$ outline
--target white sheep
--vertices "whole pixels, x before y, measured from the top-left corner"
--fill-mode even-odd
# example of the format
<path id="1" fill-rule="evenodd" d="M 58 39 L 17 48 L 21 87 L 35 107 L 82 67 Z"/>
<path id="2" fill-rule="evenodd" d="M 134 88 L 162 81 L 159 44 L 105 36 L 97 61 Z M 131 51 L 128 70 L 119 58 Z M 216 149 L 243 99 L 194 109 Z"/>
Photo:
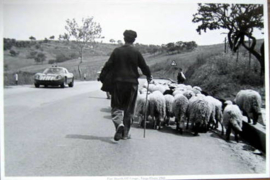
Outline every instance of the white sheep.
<path id="1" fill-rule="evenodd" d="M 195 89 L 201 92 L 202 90 L 200 87 L 196 86 L 194 86 L 193 89 Z"/>
<path id="2" fill-rule="evenodd" d="M 134 113 L 135 117 L 139 118 L 139 122 L 142 123 L 145 117 L 146 103 L 146 92 L 141 94 L 138 93 L 135 106 L 135 110 Z M 147 103 L 147 107 L 149 102 L 149 101 Z M 149 95 L 148 98 L 149 99 Z"/>
<path id="3" fill-rule="evenodd" d="M 254 125 L 259 121 L 264 122 L 262 118 L 261 108 L 262 102 L 261 97 L 259 93 L 253 90 L 247 89 L 249 90 L 242 90 L 237 93 L 235 100 L 236 103 L 243 112 L 243 116 L 247 116 L 249 124 L 251 122 L 251 118 L 253 119 L 253 123 Z"/>
<path id="4" fill-rule="evenodd" d="M 189 120 L 192 124 L 192 126 L 194 131 L 194 135 L 197 135 L 201 128 L 203 128 L 206 133 L 208 131 L 207 127 L 210 117 L 211 111 L 209 103 L 206 101 L 204 97 L 195 97 L 197 96 L 193 97 L 189 100 L 189 104 L 187 112 L 188 116 L 187 127 L 188 130 Z"/>
<path id="5" fill-rule="evenodd" d="M 187 89 L 187 86 L 184 84 L 177 84 L 176 87 L 176 89 Z"/>
<path id="6" fill-rule="evenodd" d="M 217 129 L 218 127 L 218 123 L 220 123 L 222 129 L 221 133 L 223 136 L 224 132 L 223 124 L 222 119 L 223 121 L 222 105 L 222 102 L 221 102 L 215 98 L 211 96 L 206 96 L 205 98 L 208 102 L 210 104 L 211 112 L 210 119 L 208 125 L 208 130 L 209 128 L 211 123 L 215 124 L 214 129 Z"/>
<path id="7" fill-rule="evenodd" d="M 168 94 L 164 95 L 164 96 L 166 104 L 166 113 L 165 124 L 169 125 L 170 119 L 172 117 L 174 117 L 174 113 L 173 108 L 174 97 L 171 95 Z"/>
<path id="8" fill-rule="evenodd" d="M 154 91 L 159 91 L 163 94 L 165 91 L 170 89 L 168 85 L 157 84 L 154 89 Z"/>
<path id="9" fill-rule="evenodd" d="M 179 94 L 181 94 L 185 96 L 189 99 L 194 96 L 195 96 L 195 94 L 192 90 L 186 89 L 181 89 L 180 88 L 176 89 L 173 93 L 173 96 L 175 96 Z"/>
<path id="10" fill-rule="evenodd" d="M 154 129 L 159 129 L 161 128 L 161 124 L 164 120 L 166 115 L 166 103 L 164 95 L 159 91 L 154 91 L 153 93 L 149 94 L 149 114 L 152 118 L 154 126 Z"/>
<path id="11" fill-rule="evenodd" d="M 195 96 L 195 93 L 194 92 L 190 90 L 186 90 L 186 92 L 185 90 L 183 94 L 186 98 L 187 96 L 187 99 L 189 99 L 194 96 Z"/>
<path id="12" fill-rule="evenodd" d="M 176 129 L 178 131 L 182 134 L 184 126 L 185 123 L 187 118 L 186 115 L 187 110 L 189 103 L 188 99 L 183 95 L 182 94 L 178 94 L 174 97 L 173 106 L 173 111 L 175 115 Z"/>
<path id="13" fill-rule="evenodd" d="M 155 91 L 156 89 L 156 85 L 154 84 L 149 84 L 149 92 L 151 92 L 151 93 Z"/>
<path id="14" fill-rule="evenodd" d="M 223 113 L 223 123 L 226 129 L 226 140 L 229 141 L 230 139 L 231 130 L 233 130 L 235 135 L 235 139 L 238 143 L 238 135 L 241 131 L 242 133 L 242 125 L 243 117 L 241 112 L 238 106 L 236 105 L 230 104 L 226 106 Z"/>
<path id="15" fill-rule="evenodd" d="M 147 88 L 143 88 L 139 90 L 140 94 L 143 94 L 147 92 Z"/>
<path id="16" fill-rule="evenodd" d="M 192 90 L 195 95 L 200 94 L 201 94 L 201 90 L 199 90 L 199 87 L 195 86 L 195 88 L 193 88 L 192 87 L 191 92 Z"/>
<path id="17" fill-rule="evenodd" d="M 173 93 L 173 96 L 176 96 L 178 94 L 183 94 L 185 91 L 185 89 L 175 89 Z"/>

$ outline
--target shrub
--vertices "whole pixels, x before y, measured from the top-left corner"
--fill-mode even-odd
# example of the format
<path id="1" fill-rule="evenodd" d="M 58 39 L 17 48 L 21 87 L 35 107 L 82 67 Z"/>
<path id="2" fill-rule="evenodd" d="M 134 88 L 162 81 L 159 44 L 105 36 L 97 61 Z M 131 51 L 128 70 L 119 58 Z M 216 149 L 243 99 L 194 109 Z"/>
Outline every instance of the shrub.
<path id="1" fill-rule="evenodd" d="M 74 52 L 70 54 L 62 54 L 64 53 L 58 54 L 56 56 L 56 62 L 63 62 L 69 60 L 78 58 L 80 56 L 76 53 Z"/>
<path id="2" fill-rule="evenodd" d="M 79 57 L 77 53 L 72 53 L 69 55 L 70 59 L 75 59 Z"/>
<path id="3" fill-rule="evenodd" d="M 12 48 L 12 44 L 7 42 L 8 43 L 4 43 L 4 51 L 9 50 Z"/>
<path id="4" fill-rule="evenodd" d="M 43 42 L 46 43 L 50 42 L 49 41 L 46 37 Z"/>
<path id="5" fill-rule="evenodd" d="M 56 60 L 52 60 L 54 59 L 50 60 L 49 59 L 48 64 L 52 64 L 56 63 Z"/>
<path id="6" fill-rule="evenodd" d="M 7 64 L 6 63 L 4 66 L 4 71 L 10 70 L 9 69 Z"/>
<path id="7" fill-rule="evenodd" d="M 35 47 L 36 49 L 40 49 L 41 47 L 41 45 L 40 44 L 36 44 Z"/>
<path id="8" fill-rule="evenodd" d="M 19 55 L 19 52 L 17 52 L 14 50 L 10 50 L 10 54 L 11 56 L 15 56 Z"/>
<path id="9" fill-rule="evenodd" d="M 35 60 L 38 64 L 39 62 L 44 63 L 42 62 L 46 60 L 46 55 L 44 53 L 40 52 L 40 54 L 39 52 L 35 58 Z"/>
<path id="10" fill-rule="evenodd" d="M 38 52 L 36 51 L 31 51 L 31 53 L 30 51 L 26 57 L 28 59 L 34 59 L 36 56 Z"/>
<path id="11" fill-rule="evenodd" d="M 61 53 L 61 54 L 56 55 L 56 62 L 63 62 L 68 60 L 69 58 L 65 56 L 67 55 L 65 55 Z"/>

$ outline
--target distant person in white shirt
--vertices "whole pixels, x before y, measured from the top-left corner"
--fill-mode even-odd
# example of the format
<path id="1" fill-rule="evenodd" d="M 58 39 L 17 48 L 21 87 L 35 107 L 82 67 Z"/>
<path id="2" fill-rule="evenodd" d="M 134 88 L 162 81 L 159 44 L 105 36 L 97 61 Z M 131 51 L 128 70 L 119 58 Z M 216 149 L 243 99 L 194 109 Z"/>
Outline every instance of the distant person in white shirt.
<path id="1" fill-rule="evenodd" d="M 18 85 L 18 76 L 17 72 L 14 76 L 15 80 L 15 84 Z"/>
<path id="2" fill-rule="evenodd" d="M 182 73 L 182 69 L 180 67 L 177 77 L 178 84 L 180 84 L 185 83 L 183 82 L 187 79 L 186 78 L 183 72 Z"/>

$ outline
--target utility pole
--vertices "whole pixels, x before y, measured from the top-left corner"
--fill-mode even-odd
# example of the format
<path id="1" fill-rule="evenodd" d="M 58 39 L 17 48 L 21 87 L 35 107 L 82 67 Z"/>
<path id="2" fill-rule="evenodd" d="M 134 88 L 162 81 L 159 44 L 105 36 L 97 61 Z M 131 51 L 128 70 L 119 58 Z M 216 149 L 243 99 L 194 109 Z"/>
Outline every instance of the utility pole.
<path id="1" fill-rule="evenodd" d="M 227 40 L 225 36 L 225 38 L 224 51 L 224 53 L 227 53 L 227 48 L 226 45 L 227 47 L 226 43 L 227 45 Z"/>
<path id="2" fill-rule="evenodd" d="M 251 54 L 249 50 L 249 70 L 251 66 Z M 250 46 L 250 37 L 249 39 L 249 48 Z"/>

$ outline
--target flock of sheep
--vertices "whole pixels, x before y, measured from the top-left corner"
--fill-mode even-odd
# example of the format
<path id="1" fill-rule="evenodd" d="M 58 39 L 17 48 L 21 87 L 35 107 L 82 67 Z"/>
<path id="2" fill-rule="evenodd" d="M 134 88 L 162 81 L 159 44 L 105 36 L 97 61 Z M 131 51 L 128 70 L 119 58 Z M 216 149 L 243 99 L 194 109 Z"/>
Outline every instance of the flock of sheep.
<path id="1" fill-rule="evenodd" d="M 242 122 L 245 116 L 247 117 L 249 124 L 253 119 L 253 124 L 256 124 L 259 120 L 263 122 L 262 118 L 261 107 L 262 102 L 260 94 L 253 90 L 241 90 L 236 96 L 234 102 L 217 99 L 202 91 L 201 87 L 195 86 L 193 87 L 189 85 L 170 83 L 158 83 L 154 81 L 149 84 L 146 82 L 138 93 L 135 111 L 135 116 L 139 118 L 143 128 L 145 117 L 146 116 L 147 121 L 152 121 L 153 127 L 155 129 L 159 129 L 164 126 L 169 126 L 170 119 L 174 117 L 174 120 L 176 124 L 176 130 L 182 134 L 185 126 L 187 130 L 190 124 L 195 136 L 200 132 L 206 132 L 210 129 L 217 129 L 220 123 L 221 129 L 221 134 L 224 135 L 224 126 L 226 130 L 226 138 L 228 141 L 232 130 L 235 135 L 235 139 L 238 143 L 238 135 L 242 130 Z M 148 85 L 148 91 L 146 90 Z"/>

